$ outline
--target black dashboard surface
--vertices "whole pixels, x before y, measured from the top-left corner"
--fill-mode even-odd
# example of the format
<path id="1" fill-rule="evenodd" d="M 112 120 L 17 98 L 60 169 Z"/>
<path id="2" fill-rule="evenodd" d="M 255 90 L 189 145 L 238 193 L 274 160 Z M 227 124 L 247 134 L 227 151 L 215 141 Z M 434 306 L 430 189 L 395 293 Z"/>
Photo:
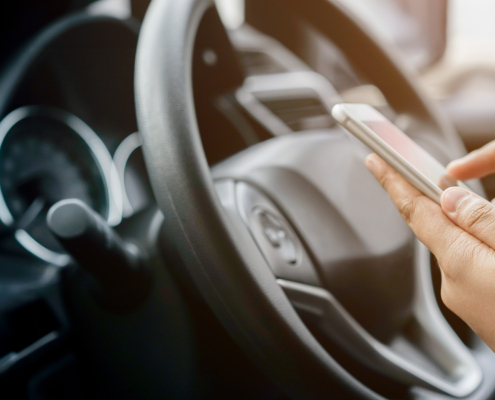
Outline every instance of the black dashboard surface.
<path id="1" fill-rule="evenodd" d="M 28 229 L 19 224 L 26 214 L 41 205 L 36 217 L 45 216 L 47 207 L 64 197 L 57 192 L 57 185 L 72 185 L 71 193 L 95 191 L 94 177 L 83 168 L 91 157 L 91 150 L 82 161 L 74 153 L 84 153 L 81 137 L 92 138 L 99 142 L 97 165 L 87 169 L 106 176 L 106 187 L 112 186 L 111 179 L 117 179 L 119 188 L 109 189 L 108 203 L 113 195 L 121 200 L 120 216 L 111 224 L 122 234 L 140 218 L 156 217 L 156 205 L 148 179 L 137 131 L 134 98 L 134 62 L 139 26 L 137 18 L 123 19 L 104 14 L 89 13 L 84 8 L 87 2 L 59 0 L 44 4 L 30 0 L 13 3 L 12 13 L 2 13 L 0 56 L 2 71 L 0 75 L 0 121 L 27 108 L 37 107 L 63 114 L 66 131 L 69 119 L 93 133 L 73 136 L 80 142 L 71 149 L 38 126 L 31 126 L 26 136 L 35 138 L 28 152 L 27 138 L 20 155 L 16 155 L 14 134 L 0 123 L 0 194 L 15 193 L 5 202 L 10 210 L 14 201 L 20 199 L 21 209 L 11 223 L 0 222 L 0 384 L 10 398 L 42 399 L 55 397 L 81 399 L 87 390 L 81 380 L 81 366 L 75 354 L 75 344 L 83 333 L 98 336 L 102 331 L 87 329 L 84 325 L 90 318 L 74 322 L 67 316 L 62 278 L 66 264 L 50 263 L 14 235 L 16 231 Z M 210 27 L 218 26 L 218 14 L 211 12 L 202 23 L 194 55 L 194 88 L 198 123 L 209 164 L 213 165 L 248 147 L 269 139 L 277 134 L 256 112 L 251 113 L 240 99 L 239 90 L 248 82 L 257 82 L 259 75 L 315 78 L 315 71 L 326 80 L 334 95 L 367 83 L 352 68 L 336 47 L 313 31 L 289 23 L 283 27 L 274 26 L 264 34 L 246 26 L 227 37 L 223 30 L 210 31 Z M 182 366 L 194 379 L 187 376 L 176 385 L 196 385 L 203 398 L 219 398 L 219 393 L 236 393 L 236 398 L 258 398 L 283 399 L 284 395 L 247 360 L 216 320 L 184 274 L 172 250 L 166 248 L 168 264 L 177 266 L 168 279 L 169 295 L 177 309 L 170 311 L 168 322 L 177 324 L 176 336 L 181 336 L 185 356 Z M 270 98 L 267 90 L 255 103 L 278 117 L 278 127 L 292 129 L 322 127 L 329 134 L 340 135 L 329 115 L 329 105 L 314 86 L 298 87 L 289 81 L 289 98 Z M 293 48 L 287 49 L 270 37 L 270 33 L 290 34 L 292 26 Z M 311 60 L 308 49 L 316 47 L 325 59 Z M 100 314 L 94 320 L 110 333 L 110 324 Z M 105 156 L 114 162 L 115 171 L 104 171 Z M 264 14 L 258 10 L 247 8 L 247 17 Z M 9 174 L 8 164 L 18 163 L 15 174 Z M 9 190 L 2 190 L 3 177 L 8 177 Z M 97 356 L 98 349 L 86 349 L 86 353 Z M 134 333 L 115 337 L 123 342 Z M 272 22 L 263 20 L 254 23 L 263 27 Z M 54 179 L 39 179 L 40 171 Z M 94 371 L 105 371 L 105 366 L 98 365 Z M 347 366 L 356 370 L 361 368 L 350 362 Z M 45 156 L 41 156 L 43 147 L 50 147 Z M 102 216 L 109 217 L 103 206 Z M 119 379 L 115 373 L 113 384 Z M 94 368 L 86 363 L 83 368 Z"/>
<path id="2" fill-rule="evenodd" d="M 0 173 L 0 195 L 12 217 L 12 221 L 0 218 L 0 382 L 13 398 L 50 398 L 54 393 L 65 398 L 82 398 L 80 367 L 74 352 L 78 336 L 96 333 L 67 316 L 62 276 L 69 261 L 51 239 L 45 241 L 46 229 L 37 235 L 23 224 L 36 222 L 43 229 L 47 209 L 55 202 L 69 195 L 91 203 L 90 194 L 108 189 L 106 200 L 110 205 L 112 197 L 121 198 L 120 216 L 111 223 L 121 233 L 135 222 L 132 217 L 155 213 L 155 202 L 146 173 L 135 116 L 133 77 L 139 22 L 133 18 L 124 19 L 85 11 L 83 2 L 33 3 L 27 0 L 17 3 L 2 27 L 4 41 L 0 47 L 2 70 L 0 77 Z M 220 30 L 210 31 L 212 26 L 219 27 L 218 14 L 211 12 L 204 18 L 194 56 L 194 88 L 199 127 L 209 163 L 213 165 L 248 147 L 274 136 L 261 120 L 250 114 L 239 101 L 237 92 L 255 70 L 273 73 L 309 72 L 311 68 L 278 43 L 271 43 L 284 58 L 270 61 L 257 41 L 262 35 L 247 30 L 247 48 Z M 218 324 L 205 305 L 190 288 L 193 284 L 179 273 L 176 277 L 178 287 L 183 289 L 189 312 L 179 311 L 172 319 L 193 318 L 194 336 L 185 347 L 185 354 L 189 354 L 189 345 L 197 349 L 195 372 L 189 372 L 205 397 L 218 398 L 217 393 L 234 393 L 241 387 L 252 386 L 243 395 L 283 398 L 280 392 L 256 370 Z M 302 90 L 302 95 L 281 118 L 306 118 L 304 123 L 316 116 L 328 124 L 328 105 L 324 105 L 317 92 Z M 34 119 L 21 130 L 19 125 L 34 112 L 42 112 L 46 122 L 47 115 L 63 115 L 55 122 L 63 125 L 61 133 L 55 136 Z M 361 83 L 337 53 L 333 53 L 341 67 L 340 73 L 350 77 L 349 85 Z M 105 178 L 101 188 L 95 183 L 99 173 Z M 115 171 L 105 164 L 105 158 L 114 160 Z M 110 221 L 109 212 L 102 205 L 100 213 Z M 112 179 L 118 179 L 120 188 L 113 187 Z M 190 331 L 185 328 L 182 338 L 189 338 Z M 39 250 L 40 244 L 54 255 Z M 190 370 L 191 366 L 184 361 L 184 368 Z M 106 322 L 96 319 L 103 328 Z M 90 355 L 95 349 L 84 350 Z M 72 137 L 67 143 L 64 135 Z"/>
<path id="3" fill-rule="evenodd" d="M 8 17 L 2 27 L 2 45 L 0 49 L 3 69 L 0 78 L 0 118 L 2 122 L 1 181 L 3 202 L 13 219 L 3 219 L 0 248 L 0 381 L 11 398 L 27 398 L 28 380 L 32 379 L 33 373 L 54 362 L 52 368 L 66 369 L 68 385 L 77 387 L 72 375 L 73 363 L 66 345 L 71 328 L 60 295 L 60 272 L 65 262 L 45 258 L 54 248 L 45 227 L 44 216 L 53 203 L 67 196 L 85 198 L 84 192 L 93 191 L 96 197 L 103 195 L 106 203 L 125 196 L 128 203 L 126 213 L 121 207 L 117 210 L 118 217 L 112 225 L 126 225 L 120 221 L 154 204 L 139 146 L 134 107 L 133 77 L 135 52 L 139 23 L 134 19 L 124 20 L 107 15 L 94 15 L 82 10 L 85 5 L 72 2 L 49 4 L 25 1 L 13 4 L 12 14 L 2 13 L 2 18 Z M 107 184 L 90 184 L 88 172 L 94 176 L 107 176 Z M 112 158 L 118 155 L 121 172 L 112 169 Z M 39 251 L 40 242 L 47 251 Z M 100 212 L 108 215 L 105 205 Z M 109 181 L 118 181 L 115 187 Z M 59 116 L 54 119 L 47 114 Z"/>

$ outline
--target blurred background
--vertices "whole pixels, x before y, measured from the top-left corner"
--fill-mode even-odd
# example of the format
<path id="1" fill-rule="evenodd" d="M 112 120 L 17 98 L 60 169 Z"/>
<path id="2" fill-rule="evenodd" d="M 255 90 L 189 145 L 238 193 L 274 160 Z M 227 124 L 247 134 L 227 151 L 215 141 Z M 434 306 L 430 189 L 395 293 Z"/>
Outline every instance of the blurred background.
<path id="1" fill-rule="evenodd" d="M 9 0 L 0 13 L 0 85 L 0 114 L 3 119 L 39 104 L 45 125 L 30 125 L 0 147 L 0 197 L 3 191 L 12 210 L 18 209 L 9 225 L 30 232 L 29 241 L 11 238 L 0 222 L 0 262 L 9 267 L 0 271 L 0 367 L 0 384 L 20 388 L 33 381 L 33 393 L 44 389 L 44 365 L 20 369 L 18 381 L 3 374 L 17 363 L 11 354 L 40 354 L 45 348 L 32 345 L 48 338 L 65 352 L 65 333 L 69 324 L 57 299 L 53 300 L 55 315 L 44 298 L 58 287 L 57 268 L 68 264 L 69 258 L 47 233 L 46 212 L 52 204 L 73 196 L 89 203 L 123 234 L 156 206 L 140 147 L 141 143 L 135 116 L 134 81 L 135 52 L 139 27 L 151 0 Z M 287 9 L 285 0 L 215 0 L 230 38 L 217 46 L 215 30 L 211 35 L 198 35 L 193 76 L 198 124 L 208 162 L 213 165 L 249 147 L 279 135 L 317 130 L 341 134 L 329 112 L 334 104 L 344 101 L 371 104 L 420 143 L 438 149 L 438 158 L 446 164 L 445 143 L 435 143 L 430 131 L 409 115 L 394 109 L 373 81 L 355 67 L 338 45 L 301 17 L 300 22 Z M 491 0 L 338 0 L 382 43 L 454 124 L 469 152 L 495 139 L 495 2 Z M 201 325 L 199 346 L 204 354 L 204 368 L 197 371 L 205 387 L 242 386 L 269 391 L 272 387 L 243 358 L 210 312 L 194 305 L 194 321 Z M 395 390 L 388 380 L 383 384 L 347 358 L 347 353 L 334 349 L 344 366 L 362 377 L 365 383 Z M 57 389 L 74 360 L 70 357 L 56 368 L 51 389 Z M 471 339 L 469 328 L 443 309 L 461 339 L 468 343 Z M 38 40 L 57 24 L 61 32 L 37 50 L 27 47 L 32 40 Z M 75 120 L 97 146 L 81 142 L 82 134 L 69 125 L 53 128 L 61 120 Z M 78 12 L 90 22 L 61 29 L 59 24 L 78 16 Z M 495 197 L 495 177 L 482 180 L 489 197 Z M 28 61 L 24 70 L 11 67 L 20 55 Z M 217 27 L 218 15 L 210 14 L 202 32 L 208 32 L 210 22 Z M 388 75 L 380 87 L 396 88 Z M 435 285 L 439 297 L 440 276 L 436 268 Z M 298 0 L 310 10 L 314 0 Z M 89 371 L 96 365 L 88 356 Z M 359 47 L 359 54 L 367 55 L 366 48 Z M 67 382 L 68 391 L 78 384 Z M 361 57 L 370 69 L 369 57 Z M 209 323 L 211 331 L 202 328 Z M 196 302 L 196 292 L 190 296 Z"/>
<path id="2" fill-rule="evenodd" d="M 419 82 L 430 96 L 438 102 L 448 117 L 454 123 L 469 152 L 495 139 L 495 2 L 486 0 L 339 0 L 361 19 L 363 24 L 398 52 L 404 64 L 419 78 Z M 238 29 L 244 22 L 244 0 L 216 0 L 224 22 L 231 29 Z M 345 100 L 367 102 L 379 107 L 381 100 L 376 88 L 367 87 L 360 90 L 352 89 Z M 483 180 L 489 196 L 495 195 L 495 180 L 489 177 Z"/>
<path id="3" fill-rule="evenodd" d="M 469 149 L 475 148 L 493 139 L 495 130 L 495 25 L 493 21 L 495 3 L 489 0 L 341 0 L 342 4 L 360 17 L 364 25 L 368 25 L 381 39 L 397 49 L 410 69 L 418 75 L 426 91 L 439 101 L 455 124 Z M 89 3 L 93 12 L 109 12 L 123 17 L 132 15 L 143 17 L 150 0 L 52 0 L 49 8 L 34 0 L 22 0 L 8 3 L 7 11 L 0 16 L 0 53 L 5 61 L 16 47 L 48 22 L 70 10 L 77 10 Z M 226 26 L 233 31 L 243 25 L 245 0 L 215 0 Z"/>
<path id="4" fill-rule="evenodd" d="M 420 80 L 427 92 L 442 104 L 443 108 L 454 122 L 469 149 L 474 149 L 495 138 L 495 2 L 488 0 L 339 0 L 346 6 L 359 16 L 366 25 L 398 51 L 412 71 L 420 76 Z M 225 24 L 230 28 L 235 29 L 242 25 L 244 18 L 244 0 L 216 0 Z"/>

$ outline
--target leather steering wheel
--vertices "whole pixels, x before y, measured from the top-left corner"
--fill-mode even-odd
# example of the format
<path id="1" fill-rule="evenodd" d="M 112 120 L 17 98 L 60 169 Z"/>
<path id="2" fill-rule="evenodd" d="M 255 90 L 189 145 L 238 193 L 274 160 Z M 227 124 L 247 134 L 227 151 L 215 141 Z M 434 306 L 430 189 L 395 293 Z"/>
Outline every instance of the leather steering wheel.
<path id="1" fill-rule="evenodd" d="M 164 213 L 166 231 L 203 296 L 225 328 L 262 371 L 281 386 L 291 397 L 308 399 L 341 398 L 379 399 L 383 397 L 359 381 L 339 364 L 314 332 L 335 344 L 364 366 L 409 388 L 414 398 L 442 398 L 478 396 L 490 390 L 486 385 L 493 373 L 456 335 L 444 319 L 436 302 L 431 281 L 429 252 L 415 239 L 386 195 L 364 167 L 363 160 L 366 150 L 336 128 L 333 133 L 323 132 L 294 133 L 273 138 L 241 152 L 210 169 L 203 149 L 196 113 L 193 82 L 193 52 L 202 20 L 214 7 L 211 0 L 153 0 L 146 15 L 139 39 L 136 69 L 136 91 L 138 119 L 148 171 L 159 206 Z M 421 92 L 400 62 L 335 0 L 263 0 L 264 8 L 288 9 L 339 46 L 354 67 L 380 88 L 395 111 L 409 116 L 414 123 L 409 134 L 444 162 L 464 154 L 462 143 L 452 127 Z"/>

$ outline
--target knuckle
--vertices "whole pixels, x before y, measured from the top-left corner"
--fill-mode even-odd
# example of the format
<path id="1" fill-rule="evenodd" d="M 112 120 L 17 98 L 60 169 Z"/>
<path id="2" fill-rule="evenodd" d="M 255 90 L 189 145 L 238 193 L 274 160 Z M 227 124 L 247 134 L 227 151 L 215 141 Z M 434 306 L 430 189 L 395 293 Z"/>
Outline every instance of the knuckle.
<path id="1" fill-rule="evenodd" d="M 462 234 L 454 237 L 445 252 L 440 256 L 438 260 L 444 274 L 445 279 L 453 282 L 457 280 L 459 276 L 459 269 L 457 265 L 460 260 L 470 251 L 466 238 Z"/>
<path id="2" fill-rule="evenodd" d="M 379 176 L 378 179 L 381 186 L 387 190 L 390 186 L 391 184 L 391 176 L 389 172 L 385 172 Z"/>
<path id="3" fill-rule="evenodd" d="M 462 223 L 466 228 L 470 229 L 482 226 L 487 223 L 491 216 L 491 207 L 489 203 L 485 203 L 480 201 L 477 201 L 468 208 L 466 213 L 461 214 Z"/>
<path id="4" fill-rule="evenodd" d="M 456 307 L 455 296 L 452 296 L 451 290 L 449 290 L 448 285 L 445 284 L 445 282 L 442 282 L 440 293 L 442 302 L 443 302 L 446 307 L 453 312 L 455 312 Z"/>
<path id="5" fill-rule="evenodd" d="M 409 224 L 410 224 L 413 219 L 417 209 L 417 205 L 414 197 L 406 197 L 398 201 L 397 207 L 403 219 Z"/>
<path id="6" fill-rule="evenodd" d="M 480 242 L 473 242 L 468 233 L 464 233 L 455 236 L 452 241 L 447 250 L 439 260 L 439 264 L 441 265 L 446 280 L 452 283 L 458 282 L 462 280 L 466 272 L 470 270 L 472 263 L 480 257 L 484 252 L 483 244 Z"/>

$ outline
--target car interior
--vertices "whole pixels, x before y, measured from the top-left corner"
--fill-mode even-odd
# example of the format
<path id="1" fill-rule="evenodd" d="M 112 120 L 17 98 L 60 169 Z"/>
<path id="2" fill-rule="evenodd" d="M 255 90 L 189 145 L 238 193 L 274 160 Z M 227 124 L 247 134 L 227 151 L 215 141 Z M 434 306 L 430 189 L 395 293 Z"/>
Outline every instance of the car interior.
<path id="1" fill-rule="evenodd" d="M 0 387 L 1 399 L 47 400 L 52 399 L 336 399 L 487 400 L 495 397 L 495 354 L 465 323 L 443 305 L 440 292 L 441 274 L 434 256 L 413 234 L 383 189 L 363 164 L 370 151 L 335 122 L 330 109 L 340 102 L 371 104 L 444 165 L 495 138 L 495 108 L 489 104 L 495 90 L 492 69 L 478 62 L 456 70 L 447 62 L 452 55 L 449 26 L 453 0 L 217 0 L 21 0 L 3 5 L 0 48 Z M 468 182 L 479 195 L 495 197 L 495 180 L 491 177 Z"/>

